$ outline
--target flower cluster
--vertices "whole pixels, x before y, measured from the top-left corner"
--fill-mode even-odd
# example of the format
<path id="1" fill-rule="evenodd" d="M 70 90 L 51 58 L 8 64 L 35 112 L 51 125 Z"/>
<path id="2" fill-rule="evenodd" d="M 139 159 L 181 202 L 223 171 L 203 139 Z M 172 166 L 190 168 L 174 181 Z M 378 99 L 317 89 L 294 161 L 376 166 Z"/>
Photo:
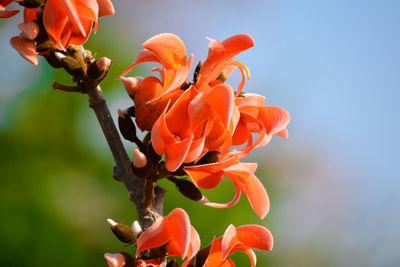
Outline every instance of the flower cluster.
<path id="1" fill-rule="evenodd" d="M 97 31 L 99 17 L 110 15 L 114 14 L 114 8 L 110 0 L 45 0 L 0 0 L 0 18 L 7 18 L 15 15 L 20 11 L 16 10 L 4 10 L 12 1 L 24 6 L 24 22 L 19 25 L 21 34 L 12 38 L 10 42 L 15 49 L 27 60 L 33 64 L 38 65 L 37 54 L 41 55 L 48 59 L 50 52 L 50 48 L 54 45 L 54 50 L 64 50 L 70 45 L 81 45 L 86 42 L 92 30 Z"/>
<path id="2" fill-rule="evenodd" d="M 166 178 L 175 183 L 179 191 L 189 198 L 215 208 L 226 208 L 235 204 L 242 193 L 246 195 L 253 209 L 260 218 L 264 218 L 269 210 L 269 198 L 263 185 L 255 175 L 257 164 L 241 162 L 252 150 L 268 144 L 273 135 L 288 138 L 287 126 L 290 119 L 289 113 L 280 107 L 266 106 L 264 96 L 244 92 L 245 79 L 251 76 L 246 65 L 234 59 L 236 55 L 254 46 L 253 38 L 247 34 L 235 35 L 221 42 L 210 38 L 208 57 L 194 69 L 193 80 L 189 82 L 189 75 L 193 60 L 193 54 L 188 58 L 185 46 L 181 39 L 174 34 L 166 33 L 154 36 L 145 42 L 141 51 L 132 65 L 123 72 L 120 77 L 128 94 L 134 102 L 134 106 L 124 111 L 119 111 L 119 123 L 121 132 L 124 138 L 138 144 L 133 161 L 133 167 L 138 175 L 154 182 L 162 178 Z M 200 240 L 185 211 L 177 208 L 138 236 L 136 256 L 128 259 L 134 259 L 139 266 L 159 266 L 167 261 L 167 256 L 180 256 L 184 261 L 183 266 L 236 266 L 228 256 L 237 251 L 243 251 L 250 257 L 252 267 L 256 265 L 256 257 L 252 249 L 271 250 L 273 242 L 272 235 L 266 228 L 256 225 L 248 225 L 237 227 L 230 225 L 220 238 L 215 238 L 209 246 L 200 250 Z M 198 189 L 213 189 L 220 183 L 223 177 L 230 179 L 237 191 L 231 202 L 223 204 L 210 202 Z M 160 73 L 160 79 L 156 76 L 142 77 L 126 77 L 127 73 L 136 66 L 145 62 L 154 62 L 162 65 L 152 71 Z M 105 254 L 110 267 L 125 266 L 128 257 L 121 254 Z M 235 89 L 226 82 L 229 77 L 237 69 L 241 74 L 241 81 Z M 135 117 L 137 128 L 149 132 L 142 143 L 136 136 L 136 128 L 130 117 Z M 172 259 L 167 266 L 179 266 Z M 191 182 L 179 176 L 190 176 Z"/>
<path id="3" fill-rule="evenodd" d="M 136 266 L 149 267 L 154 267 L 161 266 L 166 260 L 166 256 L 176 256 L 181 257 L 184 261 L 182 267 L 198 266 L 211 267 L 221 266 L 234 267 L 235 265 L 229 256 L 240 250 L 247 254 L 251 262 L 251 266 L 254 267 L 256 263 L 256 256 L 252 249 L 264 250 L 268 251 L 272 249 L 273 245 L 273 238 L 269 230 L 264 227 L 257 225 L 246 225 L 238 227 L 230 225 L 222 236 L 218 238 L 215 237 L 210 245 L 200 250 L 200 239 L 198 233 L 190 223 L 190 220 L 184 209 L 176 208 L 168 215 L 153 225 L 143 233 L 135 220 L 131 230 L 137 237 L 136 243 L 137 247 L 135 259 L 126 253 L 118 253 L 114 254 L 106 253 L 105 257 L 110 267 Z M 149 259 L 145 256 L 150 252 L 157 254 L 158 258 Z M 110 225 L 114 232 L 118 224 L 112 221 Z M 179 266 L 172 264 L 176 261 L 172 260 L 167 266 Z"/>
<path id="4" fill-rule="evenodd" d="M 254 42 L 251 36 L 247 34 L 235 35 L 221 42 L 210 38 L 208 58 L 195 68 L 193 81 L 188 81 L 190 68 L 193 60 L 193 55 L 187 59 L 186 49 L 181 39 L 173 34 L 167 33 L 154 36 L 143 44 L 143 50 L 137 57 L 135 61 L 120 77 L 130 97 L 134 100 L 137 126 L 142 130 L 151 132 L 151 142 L 155 152 L 165 157 L 165 167 L 172 174 L 180 170 L 189 176 L 198 188 L 211 189 L 217 186 L 224 176 L 231 180 L 237 191 L 232 201 L 225 204 L 212 203 L 203 199 L 206 205 L 219 208 L 226 208 L 236 203 L 242 193 L 247 196 L 251 205 L 260 218 L 265 217 L 269 209 L 269 202 L 266 190 L 255 175 L 257 164 L 239 162 L 253 149 L 267 144 L 274 134 L 283 137 L 288 137 L 286 127 L 290 118 L 289 114 L 282 108 L 264 105 L 265 98 L 261 95 L 242 93 L 246 77 L 250 75 L 247 66 L 233 59 L 236 55 L 254 46 Z M 143 62 L 156 62 L 163 66 L 152 70 L 161 73 L 161 80 L 155 76 L 143 77 L 124 77 L 132 68 Z M 242 73 L 242 79 L 238 87 L 234 89 L 224 81 L 237 69 Z"/>

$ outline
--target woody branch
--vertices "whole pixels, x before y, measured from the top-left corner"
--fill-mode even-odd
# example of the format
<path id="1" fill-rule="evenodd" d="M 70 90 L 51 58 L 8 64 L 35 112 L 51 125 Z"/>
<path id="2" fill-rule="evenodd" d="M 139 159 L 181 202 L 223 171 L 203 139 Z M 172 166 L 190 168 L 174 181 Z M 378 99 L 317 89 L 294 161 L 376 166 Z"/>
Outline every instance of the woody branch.
<path id="1" fill-rule="evenodd" d="M 99 84 L 106 75 L 111 65 L 111 60 L 104 58 L 95 61 L 92 57 L 90 52 L 85 50 L 81 47 L 70 46 L 65 54 L 55 51 L 53 59 L 57 59 L 62 62 L 62 67 L 74 77 L 73 80 L 77 82 L 77 86 L 69 86 L 54 82 L 53 89 L 69 92 L 78 92 L 88 94 L 89 105 L 94 111 L 110 149 L 116 164 L 114 168 L 113 175 L 116 180 L 124 184 L 130 195 L 130 199 L 136 206 L 140 220 L 146 229 L 163 216 L 163 202 L 166 191 L 162 188 L 156 187 L 154 191 L 146 194 L 146 179 L 138 176 L 133 172 L 132 163 L 126 151 L 114 122 Z M 142 200 L 147 199 L 147 201 Z"/>

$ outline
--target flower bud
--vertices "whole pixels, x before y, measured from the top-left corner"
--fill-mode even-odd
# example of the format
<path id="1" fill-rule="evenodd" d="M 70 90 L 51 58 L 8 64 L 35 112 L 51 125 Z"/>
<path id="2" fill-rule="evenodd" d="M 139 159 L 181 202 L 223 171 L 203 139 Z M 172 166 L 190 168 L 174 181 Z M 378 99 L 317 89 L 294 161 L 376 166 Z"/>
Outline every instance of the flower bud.
<path id="1" fill-rule="evenodd" d="M 140 85 L 144 78 L 142 77 L 127 77 L 121 76 L 119 78 L 123 84 L 128 95 L 134 100 L 136 92 L 140 86 Z"/>
<path id="2" fill-rule="evenodd" d="M 122 110 L 118 109 L 118 125 L 121 133 L 124 138 L 124 139 L 128 140 L 132 142 L 135 142 L 137 137 L 136 136 L 136 127 L 133 122 L 131 118 L 125 111 L 120 111 Z"/>
<path id="3" fill-rule="evenodd" d="M 105 253 L 104 256 L 109 266 L 110 267 L 123 267 L 125 264 L 125 260 L 124 256 L 120 253 L 110 254 L 112 253 Z"/>
<path id="4" fill-rule="evenodd" d="M 179 265 L 176 259 L 171 259 L 173 260 L 169 261 L 166 267 L 179 267 Z"/>
<path id="5" fill-rule="evenodd" d="M 15 36 L 10 39 L 10 42 L 13 47 L 18 51 L 18 53 L 28 61 L 35 65 L 38 65 L 38 60 L 36 50 L 35 42 L 26 38 L 22 36 Z"/>
<path id="6" fill-rule="evenodd" d="M 40 6 L 44 3 L 44 0 L 14 0 L 14 1 L 23 6 L 27 8 L 36 8 Z"/>
<path id="7" fill-rule="evenodd" d="M 18 27 L 21 31 L 22 32 L 22 36 L 30 40 L 34 40 L 39 33 L 39 25 L 35 22 L 31 21 L 33 22 L 22 23 L 18 24 Z"/>
<path id="8" fill-rule="evenodd" d="M 106 57 L 104 57 L 98 60 L 89 65 L 87 72 L 88 76 L 93 79 L 97 80 L 99 79 L 103 79 L 108 72 L 111 67 L 112 63 L 112 60 Z"/>
<path id="9" fill-rule="evenodd" d="M 207 153 L 198 161 L 196 165 L 201 165 L 213 163 L 219 162 L 221 157 L 221 153 L 216 151 L 212 151 Z"/>
<path id="10" fill-rule="evenodd" d="M 141 227 L 139 223 L 137 223 L 139 222 L 135 220 L 132 225 L 132 229 L 134 233 L 136 236 L 137 237 L 143 232 Z"/>
<path id="11" fill-rule="evenodd" d="M 114 221 L 111 219 L 107 219 L 107 223 L 108 223 L 112 231 L 118 239 L 122 242 L 129 244 L 134 244 L 136 241 L 136 236 L 131 227 L 127 226 L 128 225 L 118 223 Z"/>
<path id="12" fill-rule="evenodd" d="M 187 180 L 183 179 L 179 179 L 174 177 L 168 177 L 168 181 L 169 180 L 175 184 L 179 192 L 183 194 L 186 197 L 192 200 L 197 201 L 202 201 L 205 199 L 204 198 L 202 194 L 198 188 L 191 182 Z"/>
<path id="13" fill-rule="evenodd" d="M 147 160 L 146 155 L 142 153 L 139 149 L 135 149 L 134 151 L 133 164 L 136 168 L 142 168 L 146 166 L 147 164 Z"/>

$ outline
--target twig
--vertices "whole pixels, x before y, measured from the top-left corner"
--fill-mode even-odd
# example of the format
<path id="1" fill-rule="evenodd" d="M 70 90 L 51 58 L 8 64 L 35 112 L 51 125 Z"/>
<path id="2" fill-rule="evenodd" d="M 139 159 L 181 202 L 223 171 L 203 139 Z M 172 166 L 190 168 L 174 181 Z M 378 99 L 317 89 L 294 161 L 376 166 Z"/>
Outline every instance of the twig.
<path id="1" fill-rule="evenodd" d="M 113 174 L 114 178 L 124 184 L 130 195 L 130 199 L 136 206 L 138 212 L 139 218 L 145 229 L 152 225 L 156 221 L 162 217 L 163 205 L 163 201 L 166 191 L 160 187 L 156 187 L 154 191 L 155 196 L 151 204 L 147 208 L 142 201 L 145 195 L 146 186 L 145 185 L 145 180 L 135 175 L 130 167 L 131 162 L 122 142 L 119 134 L 110 113 L 104 97 L 101 90 L 100 85 L 95 88 L 87 88 L 90 106 L 94 111 L 105 136 L 116 163 Z"/>

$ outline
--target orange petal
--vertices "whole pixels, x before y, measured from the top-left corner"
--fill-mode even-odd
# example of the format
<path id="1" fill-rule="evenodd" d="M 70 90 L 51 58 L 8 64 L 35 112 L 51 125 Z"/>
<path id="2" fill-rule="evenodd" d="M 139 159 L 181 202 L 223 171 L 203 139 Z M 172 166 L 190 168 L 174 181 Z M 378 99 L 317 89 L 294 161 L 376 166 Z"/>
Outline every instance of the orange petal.
<path id="1" fill-rule="evenodd" d="M 239 34 L 231 37 L 223 41 L 222 44 L 224 47 L 226 51 L 226 53 L 225 57 L 229 59 L 232 58 L 238 54 L 254 46 L 255 44 L 253 38 L 248 34 Z"/>
<path id="2" fill-rule="evenodd" d="M 234 105 L 234 98 L 233 89 L 228 85 L 224 84 L 220 84 L 212 88 L 212 89 L 207 95 L 206 103 L 212 110 L 221 120 L 227 129 L 232 116 Z"/>
<path id="3" fill-rule="evenodd" d="M 162 155 L 164 154 L 166 149 L 166 145 L 169 143 L 174 142 L 174 138 L 168 129 L 165 119 L 165 113 L 168 106 L 168 104 L 161 116 L 157 119 L 152 128 L 151 133 L 152 144 L 154 149 L 157 154 Z"/>
<path id="4" fill-rule="evenodd" d="M 27 23 L 25 22 L 30 22 L 36 20 L 37 20 L 37 10 L 40 8 L 24 8 L 24 22 Z"/>
<path id="5" fill-rule="evenodd" d="M 141 63 L 148 62 L 155 62 L 160 63 L 160 61 L 158 57 L 152 52 L 146 49 L 145 49 L 141 51 L 136 58 L 133 64 L 128 67 L 120 76 L 125 76 L 132 68 Z"/>
<path id="6" fill-rule="evenodd" d="M 48 0 L 45 6 L 45 10 L 49 8 L 48 6 L 50 1 L 53 5 L 50 7 L 56 8 L 60 8 L 60 3 L 61 5 L 63 10 L 64 15 L 68 16 L 68 17 L 73 23 L 73 24 L 77 25 L 78 29 L 79 29 L 82 36 L 86 36 L 86 32 L 81 22 L 78 12 L 76 4 L 74 6 L 75 1 L 63 0 L 61 0 L 62 4 L 58 1 L 52 0 Z M 57 7 L 53 6 L 55 5 L 59 5 Z M 93 1 L 89 1 L 87 2 L 91 2 Z"/>
<path id="7" fill-rule="evenodd" d="M 290 116 L 288 112 L 285 110 L 279 107 L 271 106 L 267 106 L 260 108 L 259 119 L 261 121 L 265 128 L 268 135 L 272 135 L 277 133 L 285 129 L 288 124 L 290 120 Z"/>
<path id="8" fill-rule="evenodd" d="M 98 16 L 100 17 L 104 16 L 113 15 L 115 12 L 112 2 L 109 0 L 97 0 L 97 2 L 99 6 L 99 12 Z"/>
<path id="9" fill-rule="evenodd" d="M 287 129 L 283 129 L 283 130 L 275 134 L 276 135 L 284 138 L 288 138 L 289 137 L 289 133 L 288 133 Z"/>
<path id="10" fill-rule="evenodd" d="M 172 248 L 168 247 L 169 255 L 174 256 L 180 256 L 183 258 L 185 258 L 188 252 L 191 241 L 191 237 L 192 231 L 189 218 L 187 214 L 184 210 L 180 208 L 176 208 L 168 215 L 166 223 L 166 228 L 168 232 L 169 238 L 171 243 L 174 243 L 175 246 Z"/>
<path id="11" fill-rule="evenodd" d="M 168 232 L 166 226 L 167 217 L 164 217 L 164 218 L 154 224 L 144 232 L 141 234 L 137 240 L 137 250 L 136 255 L 139 255 L 139 253 L 145 250 L 158 247 L 163 245 L 169 241 L 170 237 Z"/>
<path id="12" fill-rule="evenodd" d="M 209 48 L 208 56 L 200 70 L 200 75 L 204 76 L 208 76 L 210 73 L 212 68 L 218 63 L 222 60 L 225 54 L 225 49 L 223 45 L 217 40 L 210 38 L 206 38 L 210 41 L 208 49 Z"/>
<path id="13" fill-rule="evenodd" d="M 21 31 L 23 35 L 26 39 L 33 40 L 35 39 L 39 32 L 39 28 L 38 24 L 32 21 L 33 22 L 29 22 L 23 23 L 18 24 L 18 27 Z"/>
<path id="14" fill-rule="evenodd" d="M 161 63 L 165 68 L 169 69 L 173 69 L 177 70 L 182 66 L 186 65 L 186 50 L 184 44 L 180 38 L 174 34 L 168 33 L 162 33 L 164 34 L 159 34 L 151 38 L 144 43 L 143 47 L 153 52 L 159 59 Z"/>
<path id="15" fill-rule="evenodd" d="M 224 233 L 222 237 L 221 243 L 222 259 L 225 260 L 227 256 L 231 255 L 230 254 L 230 251 L 237 245 L 241 243 L 239 239 L 236 236 L 236 231 L 235 227 L 231 224 L 230 224 Z"/>
<path id="16" fill-rule="evenodd" d="M 216 239 L 215 236 L 211 244 L 210 252 L 207 258 L 205 263 L 204 263 L 203 267 L 214 267 L 218 266 L 219 267 L 223 260 L 222 259 L 221 243 L 221 239 Z"/>
<path id="17" fill-rule="evenodd" d="M 264 96 L 256 94 L 249 93 L 245 93 L 244 96 L 245 97 L 237 98 L 236 104 L 238 108 L 247 107 L 260 107 L 264 106 L 265 98 Z"/>
<path id="18" fill-rule="evenodd" d="M 10 39 L 10 42 L 13 47 L 18 51 L 20 55 L 30 62 L 35 65 L 38 65 L 38 60 L 36 50 L 35 42 L 31 40 L 25 38 L 21 36 L 15 36 Z"/>
<path id="19" fill-rule="evenodd" d="M 247 180 L 247 184 L 240 184 L 241 191 L 247 196 L 252 207 L 258 216 L 262 219 L 266 216 L 269 211 L 270 207 L 270 204 L 268 196 L 266 191 L 263 185 L 255 175 L 250 175 Z"/>
<path id="20" fill-rule="evenodd" d="M 265 250 L 272 250 L 273 246 L 273 237 L 270 231 L 264 227 L 259 225 L 245 225 L 236 228 L 237 233 L 237 237 L 242 243 L 250 248 L 254 249 Z"/>
<path id="21" fill-rule="evenodd" d="M 0 18 L 9 18 L 19 13 L 19 10 L 3 10 L 5 11 L 0 11 Z"/>
<path id="22" fill-rule="evenodd" d="M 188 153 L 193 139 L 193 134 L 192 136 L 185 139 L 181 141 L 176 141 L 172 143 L 169 143 L 166 147 L 166 153 L 165 160 L 166 168 L 171 172 L 176 171 L 180 166 L 182 164 Z"/>

